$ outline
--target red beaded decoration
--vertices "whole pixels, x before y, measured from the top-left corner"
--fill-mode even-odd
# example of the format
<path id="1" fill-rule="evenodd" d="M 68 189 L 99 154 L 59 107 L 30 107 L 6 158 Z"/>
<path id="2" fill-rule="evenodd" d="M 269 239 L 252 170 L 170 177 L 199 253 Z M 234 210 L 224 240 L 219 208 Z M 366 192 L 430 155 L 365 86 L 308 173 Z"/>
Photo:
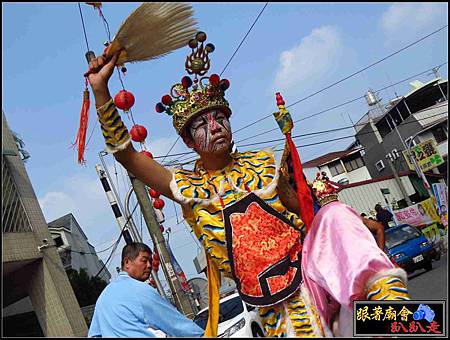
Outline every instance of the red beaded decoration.
<path id="1" fill-rule="evenodd" d="M 158 198 L 153 202 L 153 207 L 156 209 L 162 209 L 164 207 L 165 203 L 162 199 Z"/>
<path id="2" fill-rule="evenodd" d="M 155 190 L 151 188 L 150 188 L 148 192 L 149 192 L 149 194 L 151 197 L 157 199 L 155 198 L 159 198 L 160 194 L 160 193 Z"/>

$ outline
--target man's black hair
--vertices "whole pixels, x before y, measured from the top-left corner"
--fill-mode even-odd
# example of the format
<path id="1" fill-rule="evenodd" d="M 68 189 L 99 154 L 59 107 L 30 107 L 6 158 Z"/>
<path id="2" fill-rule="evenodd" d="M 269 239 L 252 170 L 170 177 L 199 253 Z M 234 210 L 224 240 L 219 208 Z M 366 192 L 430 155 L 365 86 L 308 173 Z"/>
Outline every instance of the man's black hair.
<path id="1" fill-rule="evenodd" d="M 139 256 L 140 252 L 146 252 L 150 254 L 150 256 L 152 255 L 152 251 L 151 251 L 150 247 L 143 243 L 137 242 L 133 242 L 128 244 L 123 248 L 122 252 L 122 256 L 121 265 L 123 270 L 124 262 L 125 258 L 127 257 L 131 260 L 135 259 Z"/>

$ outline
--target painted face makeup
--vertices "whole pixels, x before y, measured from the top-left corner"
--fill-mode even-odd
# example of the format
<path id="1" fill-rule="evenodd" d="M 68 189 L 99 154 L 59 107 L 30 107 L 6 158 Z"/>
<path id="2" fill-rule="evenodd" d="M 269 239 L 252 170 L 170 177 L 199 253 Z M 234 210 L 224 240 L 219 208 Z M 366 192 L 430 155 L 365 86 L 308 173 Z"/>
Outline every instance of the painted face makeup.
<path id="1" fill-rule="evenodd" d="M 212 152 L 220 150 L 224 146 L 228 146 L 231 140 L 231 129 L 229 121 L 226 114 L 218 110 L 214 110 L 202 114 L 194 118 L 189 128 L 197 150 L 201 152 Z"/>

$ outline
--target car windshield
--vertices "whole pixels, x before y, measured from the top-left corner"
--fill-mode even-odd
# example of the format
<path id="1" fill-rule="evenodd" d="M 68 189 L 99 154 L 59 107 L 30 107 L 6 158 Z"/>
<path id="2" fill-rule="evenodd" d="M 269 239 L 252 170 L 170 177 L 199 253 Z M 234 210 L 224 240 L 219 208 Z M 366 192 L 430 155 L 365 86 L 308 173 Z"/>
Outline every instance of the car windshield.
<path id="1" fill-rule="evenodd" d="M 385 238 L 385 240 L 386 248 L 390 249 L 399 245 L 409 240 L 417 238 L 421 236 L 421 234 L 419 231 L 412 227 L 407 225 L 395 230 L 386 233 Z"/>
<path id="2" fill-rule="evenodd" d="M 220 303 L 219 319 L 219 323 L 229 320 L 240 314 L 244 312 L 242 300 L 237 296 L 231 299 Z M 195 316 L 194 322 L 205 330 L 208 319 L 208 309 Z"/>

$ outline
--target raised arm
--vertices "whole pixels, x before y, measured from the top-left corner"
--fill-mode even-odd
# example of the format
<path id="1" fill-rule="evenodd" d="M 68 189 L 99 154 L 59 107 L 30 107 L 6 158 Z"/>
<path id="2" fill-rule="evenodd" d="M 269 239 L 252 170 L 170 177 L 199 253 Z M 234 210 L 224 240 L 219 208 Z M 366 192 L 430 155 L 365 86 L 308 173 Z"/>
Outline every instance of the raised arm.
<path id="1" fill-rule="evenodd" d="M 170 189 L 170 182 L 172 178 L 172 173 L 167 169 L 151 158 L 135 150 L 131 142 L 130 136 L 127 129 L 121 119 L 116 107 L 113 103 L 108 86 L 108 82 L 113 72 L 119 53 L 118 53 L 109 61 L 102 56 L 93 59 L 89 64 L 90 73 L 88 77 L 95 99 L 98 116 L 100 122 L 103 135 L 108 149 L 123 166 L 146 185 L 151 187 L 170 199 L 175 200 Z"/>

